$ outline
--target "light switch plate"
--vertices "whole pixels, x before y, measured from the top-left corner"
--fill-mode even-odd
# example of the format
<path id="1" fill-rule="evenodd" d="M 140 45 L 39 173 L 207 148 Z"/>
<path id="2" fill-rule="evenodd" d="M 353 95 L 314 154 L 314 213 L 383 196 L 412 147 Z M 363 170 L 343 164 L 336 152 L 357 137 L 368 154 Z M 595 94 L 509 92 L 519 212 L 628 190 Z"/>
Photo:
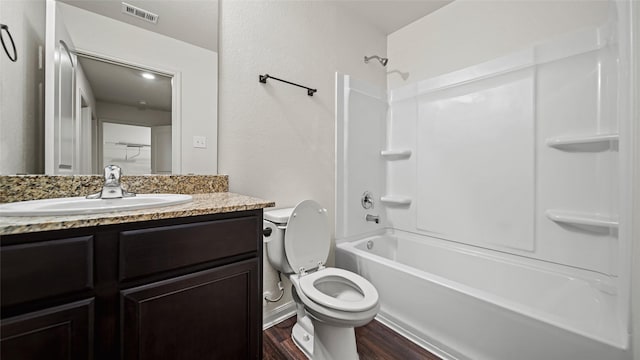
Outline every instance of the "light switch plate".
<path id="1" fill-rule="evenodd" d="M 193 136 L 193 147 L 196 148 L 206 148 L 206 137 L 204 136 Z"/>

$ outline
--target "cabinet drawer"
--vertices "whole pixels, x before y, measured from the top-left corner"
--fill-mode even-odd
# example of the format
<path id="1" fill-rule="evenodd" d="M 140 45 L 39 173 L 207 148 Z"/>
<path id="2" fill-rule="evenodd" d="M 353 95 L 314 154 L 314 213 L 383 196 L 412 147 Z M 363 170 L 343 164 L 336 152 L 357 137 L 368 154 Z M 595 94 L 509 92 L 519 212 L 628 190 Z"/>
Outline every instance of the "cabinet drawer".
<path id="1" fill-rule="evenodd" d="M 120 281 L 220 259 L 231 256 L 258 251 L 259 225 L 256 217 L 239 218 L 181 225 L 126 231 L 120 233 L 120 256 L 119 275 Z"/>
<path id="2" fill-rule="evenodd" d="M 3 307 L 25 302 L 89 289 L 93 288 L 93 235 L 49 241 L 7 246 L 2 247 L 0 251 L 1 276 L 1 299 Z"/>

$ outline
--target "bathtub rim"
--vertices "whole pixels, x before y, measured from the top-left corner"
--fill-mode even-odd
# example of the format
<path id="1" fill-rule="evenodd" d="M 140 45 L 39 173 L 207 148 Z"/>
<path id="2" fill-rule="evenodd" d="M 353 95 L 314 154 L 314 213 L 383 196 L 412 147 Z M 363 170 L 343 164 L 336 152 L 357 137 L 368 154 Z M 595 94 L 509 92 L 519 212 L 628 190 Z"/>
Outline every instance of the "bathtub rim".
<path id="1" fill-rule="evenodd" d="M 499 308 L 508 310 L 517 314 L 561 329 L 613 347 L 618 350 L 629 350 L 630 336 L 628 329 L 620 327 L 619 320 L 615 320 L 617 333 L 607 338 L 593 334 L 562 322 L 562 318 L 506 298 L 494 295 L 488 292 L 412 267 L 360 249 L 355 247 L 369 240 L 383 236 L 388 236 L 401 238 L 405 237 L 411 240 L 443 248 L 445 244 L 431 243 L 435 239 L 426 240 L 426 236 L 393 229 L 384 230 L 336 242 L 336 251 L 345 251 L 350 252 L 369 260 L 379 262 L 396 270 L 408 273 L 412 275 L 424 278 L 450 290 L 479 299 Z M 595 290 L 603 291 L 593 280 L 594 275 L 598 278 L 607 276 L 600 273 L 560 265 L 552 263 L 538 264 L 533 264 L 541 261 L 528 258 L 520 259 L 507 259 L 495 254 L 489 254 L 455 244 L 454 249 L 467 255 L 485 258 L 491 261 L 496 261 L 526 268 L 531 270 L 563 276 L 581 281 Z M 447 250 L 451 250 L 447 241 Z M 613 297 L 619 295 L 607 293 Z M 619 308 L 614 314 L 619 315 Z"/>

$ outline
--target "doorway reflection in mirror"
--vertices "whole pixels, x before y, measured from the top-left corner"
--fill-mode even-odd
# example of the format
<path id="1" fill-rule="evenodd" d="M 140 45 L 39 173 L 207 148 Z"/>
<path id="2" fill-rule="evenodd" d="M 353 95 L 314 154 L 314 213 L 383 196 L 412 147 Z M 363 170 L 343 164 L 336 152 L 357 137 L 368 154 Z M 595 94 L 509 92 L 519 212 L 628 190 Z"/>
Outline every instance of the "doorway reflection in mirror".
<path id="1" fill-rule="evenodd" d="M 78 64 L 76 88 L 79 98 L 78 130 L 71 133 L 78 135 L 77 156 L 79 173 L 95 173 L 105 166 L 111 164 L 119 165 L 125 174 L 171 174 L 172 97 L 171 77 L 134 66 L 77 53 Z"/>

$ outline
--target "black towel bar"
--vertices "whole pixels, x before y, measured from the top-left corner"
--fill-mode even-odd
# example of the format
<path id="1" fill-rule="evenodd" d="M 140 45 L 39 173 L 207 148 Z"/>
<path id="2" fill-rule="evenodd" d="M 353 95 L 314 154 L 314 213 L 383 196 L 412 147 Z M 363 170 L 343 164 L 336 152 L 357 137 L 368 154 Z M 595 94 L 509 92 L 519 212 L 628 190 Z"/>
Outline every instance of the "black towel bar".
<path id="1" fill-rule="evenodd" d="M 266 83 L 268 79 L 272 79 L 286 83 L 292 85 L 303 88 L 307 90 L 307 95 L 312 97 L 314 93 L 317 92 L 317 89 L 314 89 L 304 86 L 285 80 L 268 75 L 270 74 L 266 74 L 264 75 L 259 75 L 259 82 L 262 83 Z"/>

